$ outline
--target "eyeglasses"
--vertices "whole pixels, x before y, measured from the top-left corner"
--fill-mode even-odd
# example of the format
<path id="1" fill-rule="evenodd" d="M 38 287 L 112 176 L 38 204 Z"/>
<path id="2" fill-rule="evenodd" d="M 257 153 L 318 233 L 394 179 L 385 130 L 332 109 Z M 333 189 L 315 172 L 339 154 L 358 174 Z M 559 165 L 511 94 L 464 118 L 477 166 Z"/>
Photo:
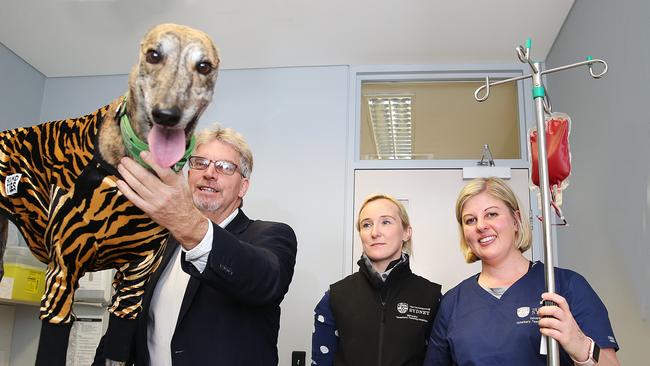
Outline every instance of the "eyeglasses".
<path id="1" fill-rule="evenodd" d="M 214 163 L 215 170 L 220 173 L 229 176 L 233 175 L 238 170 L 238 166 L 234 163 L 226 160 L 218 160 L 214 161 L 209 159 L 197 156 L 191 156 L 188 160 L 190 169 L 199 170 L 204 170 L 208 169 L 211 163 Z"/>

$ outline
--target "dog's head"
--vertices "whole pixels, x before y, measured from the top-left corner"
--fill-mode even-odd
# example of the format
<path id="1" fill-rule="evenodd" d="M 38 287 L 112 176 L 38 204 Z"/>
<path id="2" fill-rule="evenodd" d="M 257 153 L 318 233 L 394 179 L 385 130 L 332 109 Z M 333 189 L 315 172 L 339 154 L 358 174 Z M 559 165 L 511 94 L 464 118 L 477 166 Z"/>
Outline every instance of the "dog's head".
<path id="1" fill-rule="evenodd" d="M 173 24 L 163 24 L 155 27 L 149 31 L 141 42 L 139 60 L 130 73 L 129 82 L 129 98 L 127 104 L 127 111 L 134 131 L 143 141 L 148 141 L 150 149 L 159 165 L 167 167 L 171 166 L 181 159 L 199 118 L 212 99 L 218 68 L 220 61 L 217 49 L 208 35 L 200 31 L 184 26 Z"/>

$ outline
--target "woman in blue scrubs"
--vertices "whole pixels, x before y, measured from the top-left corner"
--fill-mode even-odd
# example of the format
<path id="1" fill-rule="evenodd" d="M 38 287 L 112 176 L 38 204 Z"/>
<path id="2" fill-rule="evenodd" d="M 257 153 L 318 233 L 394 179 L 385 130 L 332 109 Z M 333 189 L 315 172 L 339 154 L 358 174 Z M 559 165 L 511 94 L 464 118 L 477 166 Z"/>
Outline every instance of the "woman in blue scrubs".
<path id="1" fill-rule="evenodd" d="M 545 344 L 542 335 L 556 339 L 561 346 L 560 355 L 561 365 L 619 365 L 616 353 L 618 347 L 605 306 L 588 283 L 581 275 L 566 269 L 555 268 L 556 294 L 545 293 L 544 265 L 540 262 L 530 262 L 523 254 L 531 245 L 531 232 L 527 214 L 522 211 L 515 195 L 505 182 L 497 178 L 482 178 L 471 181 L 460 192 L 456 205 L 456 217 L 459 225 L 461 249 L 468 263 L 481 260 L 481 272 L 465 280 L 444 295 L 430 337 L 424 366 L 454 365 L 463 366 L 546 365 Z M 552 300 L 559 306 L 540 306 L 542 300 Z"/>

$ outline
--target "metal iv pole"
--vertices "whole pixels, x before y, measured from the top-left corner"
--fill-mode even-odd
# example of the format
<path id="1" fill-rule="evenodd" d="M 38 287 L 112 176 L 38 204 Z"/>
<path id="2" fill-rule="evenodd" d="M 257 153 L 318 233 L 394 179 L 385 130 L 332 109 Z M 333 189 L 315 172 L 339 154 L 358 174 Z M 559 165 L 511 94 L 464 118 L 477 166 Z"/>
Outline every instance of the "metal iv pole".
<path id="1" fill-rule="evenodd" d="M 527 63 L 532 70 L 532 74 L 494 82 L 490 82 L 489 76 L 486 76 L 486 83 L 475 91 L 474 96 L 477 101 L 482 102 L 488 99 L 491 86 L 532 78 L 533 84 L 532 95 L 535 103 L 538 143 L 539 176 L 542 210 L 544 257 L 546 288 L 548 292 L 555 293 L 555 283 L 551 229 L 549 176 L 547 156 L 545 118 L 544 113 L 551 114 L 551 107 L 548 94 L 542 82 L 543 75 L 584 65 L 588 65 L 590 75 L 597 79 L 606 74 L 608 67 L 604 60 L 587 57 L 586 61 L 576 63 L 542 71 L 541 63 L 531 61 L 530 56 L 531 41 L 529 38 L 526 42 L 526 47 L 520 46 L 516 48 L 517 56 L 522 63 Z M 559 343 L 554 339 L 547 336 L 547 366 L 560 366 L 559 355 Z M 595 63 L 602 64 L 603 70 L 599 74 L 594 73 L 593 67 Z M 557 305 L 550 301 L 545 301 L 545 305 Z M 484 95 L 480 96 L 481 90 L 485 90 Z"/>

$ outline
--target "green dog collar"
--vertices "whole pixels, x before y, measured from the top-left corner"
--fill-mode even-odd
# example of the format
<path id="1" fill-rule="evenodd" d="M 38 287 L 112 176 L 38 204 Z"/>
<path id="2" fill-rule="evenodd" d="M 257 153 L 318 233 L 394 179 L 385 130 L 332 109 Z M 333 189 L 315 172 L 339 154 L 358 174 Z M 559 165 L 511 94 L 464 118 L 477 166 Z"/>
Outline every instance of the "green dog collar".
<path id="1" fill-rule="evenodd" d="M 129 119 L 126 113 L 126 104 L 127 96 L 124 96 L 122 101 L 118 107 L 117 112 L 120 122 L 120 128 L 123 141 L 127 150 L 128 155 L 137 161 L 141 165 L 146 168 L 150 168 L 148 164 L 140 157 L 140 152 L 149 150 L 148 144 L 139 139 L 133 130 Z M 176 172 L 180 172 L 194 149 L 195 145 L 195 136 L 192 135 L 189 146 L 187 148 L 182 158 L 171 167 Z"/>

